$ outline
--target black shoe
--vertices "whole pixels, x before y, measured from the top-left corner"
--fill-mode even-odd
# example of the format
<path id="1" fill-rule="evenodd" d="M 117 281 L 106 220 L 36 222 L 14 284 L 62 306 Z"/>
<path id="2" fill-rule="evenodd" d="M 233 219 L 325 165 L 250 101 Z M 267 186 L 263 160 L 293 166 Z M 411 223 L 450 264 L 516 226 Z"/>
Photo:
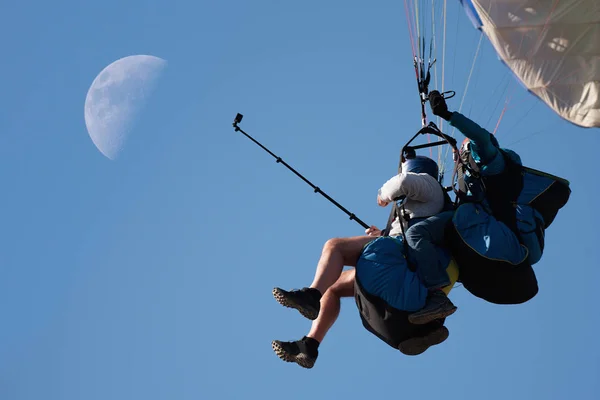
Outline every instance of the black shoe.
<path id="1" fill-rule="evenodd" d="M 418 311 L 409 315 L 408 319 L 410 323 L 420 325 L 426 324 L 432 321 L 450 316 L 458 309 L 450 300 L 442 290 L 436 290 L 428 295 L 425 307 Z"/>
<path id="2" fill-rule="evenodd" d="M 283 306 L 296 309 L 305 317 L 311 320 L 315 320 L 319 316 L 321 294 L 317 289 L 309 288 L 304 288 L 300 290 L 285 291 L 285 290 L 278 288 L 273 288 L 273 295 L 278 302 Z"/>
<path id="3" fill-rule="evenodd" d="M 309 369 L 313 367 L 317 359 L 319 342 L 314 339 L 305 336 L 301 340 L 288 342 L 284 342 L 276 340 L 272 341 L 272 348 L 280 359 L 287 362 L 294 362 L 303 367 Z"/>
<path id="4" fill-rule="evenodd" d="M 444 326 L 432 331 L 424 337 L 417 337 L 409 339 L 401 343 L 398 347 L 399 351 L 408 356 L 415 356 L 421 354 L 426 351 L 429 347 L 440 344 L 446 340 L 449 336 L 449 330 Z"/>

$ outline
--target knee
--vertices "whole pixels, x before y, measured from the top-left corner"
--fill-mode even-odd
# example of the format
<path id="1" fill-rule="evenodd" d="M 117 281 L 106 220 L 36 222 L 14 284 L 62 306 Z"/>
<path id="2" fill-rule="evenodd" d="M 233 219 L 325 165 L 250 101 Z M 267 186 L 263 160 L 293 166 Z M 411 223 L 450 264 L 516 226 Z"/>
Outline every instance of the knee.
<path id="1" fill-rule="evenodd" d="M 339 238 L 331 238 L 326 241 L 323 248 L 323 252 L 331 252 L 337 250 L 342 244 L 343 239 Z"/>
<path id="2" fill-rule="evenodd" d="M 355 269 L 348 269 L 350 270 L 343 271 L 339 279 L 328 289 L 326 294 L 337 298 L 348 297 L 354 297 Z"/>
<path id="3" fill-rule="evenodd" d="M 406 231 L 406 235 L 407 241 L 412 242 L 416 242 L 424 240 L 427 241 L 432 241 L 434 236 L 433 230 L 438 228 L 433 225 L 424 222 L 420 222 L 412 226 Z"/>
<path id="4" fill-rule="evenodd" d="M 334 297 L 335 298 L 340 299 L 346 297 L 354 297 L 354 281 L 347 281 L 349 282 L 343 281 L 345 282 L 337 282 L 333 285 L 327 290 L 326 294 Z"/>
<path id="5" fill-rule="evenodd" d="M 409 228 L 405 233 L 405 237 L 408 244 L 413 244 L 421 240 L 424 236 L 424 232 L 422 227 L 418 224 Z"/>

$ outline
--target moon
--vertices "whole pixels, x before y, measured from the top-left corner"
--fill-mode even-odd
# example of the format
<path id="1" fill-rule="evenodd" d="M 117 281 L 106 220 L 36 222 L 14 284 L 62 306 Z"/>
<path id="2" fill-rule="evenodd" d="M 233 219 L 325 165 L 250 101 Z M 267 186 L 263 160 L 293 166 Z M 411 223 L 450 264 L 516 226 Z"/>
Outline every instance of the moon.
<path id="1" fill-rule="evenodd" d="M 123 149 L 129 134 L 139 113 L 144 107 L 158 80 L 167 63 L 164 59 L 149 55 L 132 55 L 120 59 L 107 66 L 96 76 L 87 93 L 84 110 L 84 114 L 87 130 L 93 142 L 99 151 L 110 160 L 115 160 Z"/>

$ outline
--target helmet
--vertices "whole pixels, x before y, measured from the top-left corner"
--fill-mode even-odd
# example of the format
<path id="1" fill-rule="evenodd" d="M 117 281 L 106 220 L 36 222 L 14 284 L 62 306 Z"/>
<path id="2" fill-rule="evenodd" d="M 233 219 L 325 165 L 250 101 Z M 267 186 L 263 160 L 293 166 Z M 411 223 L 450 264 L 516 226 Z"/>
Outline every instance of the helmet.
<path id="1" fill-rule="evenodd" d="M 405 172 L 421 173 L 425 173 L 431 176 L 437 180 L 439 172 L 438 166 L 436 162 L 430 158 L 423 156 L 417 156 L 407 159 L 402 165 L 402 171 Z"/>
<path id="2" fill-rule="evenodd" d="M 497 148 L 505 152 L 512 161 L 518 164 L 522 165 L 522 162 L 520 156 L 512 150 L 500 147 L 495 135 L 491 134 L 490 139 L 493 145 Z M 462 156 L 465 151 L 469 149 L 470 140 L 469 138 L 465 138 L 462 143 L 458 153 Z"/>

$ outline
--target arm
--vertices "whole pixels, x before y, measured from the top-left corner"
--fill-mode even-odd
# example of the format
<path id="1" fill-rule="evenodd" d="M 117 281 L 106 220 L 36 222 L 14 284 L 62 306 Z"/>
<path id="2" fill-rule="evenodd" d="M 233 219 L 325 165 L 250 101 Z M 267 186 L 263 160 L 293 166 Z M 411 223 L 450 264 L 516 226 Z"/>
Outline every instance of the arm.
<path id="1" fill-rule="evenodd" d="M 471 140 L 471 146 L 483 164 L 486 165 L 490 163 L 498 156 L 499 152 L 497 146 L 497 142 L 490 132 L 483 128 L 473 121 L 458 112 L 450 112 L 445 101 L 444 96 L 437 91 L 433 91 L 429 93 L 429 101 L 433 114 L 441 117 L 450 122 L 451 125 L 459 129 L 465 136 Z"/>
<path id="2" fill-rule="evenodd" d="M 492 141 L 492 134 L 488 131 L 480 126 L 476 123 L 458 112 L 453 112 L 449 119 L 450 125 L 455 127 L 461 131 L 466 137 L 470 139 L 476 153 L 480 158 L 483 164 L 487 164 L 493 160 L 497 155 L 499 151 Z"/>
<path id="3" fill-rule="evenodd" d="M 410 199 L 422 202 L 428 202 L 435 198 L 438 193 L 435 191 L 439 185 L 435 179 L 426 174 L 416 174 L 411 172 L 407 172 L 395 176 L 388 180 L 381 188 L 379 192 L 379 197 L 385 202 L 391 202 L 395 199 L 404 196 Z"/>

